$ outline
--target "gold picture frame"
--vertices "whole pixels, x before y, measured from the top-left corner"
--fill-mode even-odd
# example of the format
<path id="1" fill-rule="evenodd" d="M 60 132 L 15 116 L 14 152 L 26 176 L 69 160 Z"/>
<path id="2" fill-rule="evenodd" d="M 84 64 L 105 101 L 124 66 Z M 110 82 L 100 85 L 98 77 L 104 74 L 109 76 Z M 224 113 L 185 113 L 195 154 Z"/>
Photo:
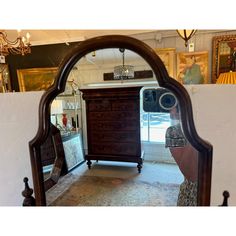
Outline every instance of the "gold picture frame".
<path id="1" fill-rule="evenodd" d="M 30 91 L 36 91 L 47 90 L 54 82 L 58 69 L 57 67 L 52 67 L 48 68 L 40 68 L 22 69 L 18 69 L 17 72 L 19 87 L 19 88 L 21 92 Z"/>
<path id="2" fill-rule="evenodd" d="M 11 82 L 9 70 L 8 64 L 2 63 L 0 63 L 0 90 L 1 94 L 3 92 L 11 92 L 12 88 L 11 90 Z"/>
<path id="3" fill-rule="evenodd" d="M 177 53 L 177 79 L 180 83 L 185 84 L 207 84 L 209 83 L 208 68 L 208 51 L 203 51 L 199 52 L 186 52 L 188 53 L 183 52 Z"/>
<path id="4" fill-rule="evenodd" d="M 175 78 L 176 76 L 176 49 L 174 48 L 158 48 L 154 49 L 157 54 L 163 62 L 167 70 L 170 77 Z"/>
<path id="5" fill-rule="evenodd" d="M 219 36 L 216 36 L 212 38 L 212 83 L 216 83 L 216 81 L 221 73 L 224 73 L 229 71 L 232 69 L 230 65 L 232 63 L 230 63 L 232 59 L 231 57 L 233 52 L 236 51 L 234 48 L 236 48 L 236 35 L 223 35 Z"/>

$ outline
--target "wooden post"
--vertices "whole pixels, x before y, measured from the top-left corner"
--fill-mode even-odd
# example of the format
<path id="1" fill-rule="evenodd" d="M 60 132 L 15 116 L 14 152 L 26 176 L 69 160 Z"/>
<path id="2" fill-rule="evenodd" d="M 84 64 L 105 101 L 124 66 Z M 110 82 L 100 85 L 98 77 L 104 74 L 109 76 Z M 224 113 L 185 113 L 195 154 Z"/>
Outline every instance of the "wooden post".
<path id="1" fill-rule="evenodd" d="M 228 199 L 230 196 L 230 195 L 228 191 L 224 191 L 223 194 L 223 198 L 224 196 L 223 203 L 219 206 L 228 206 Z"/>
<path id="2" fill-rule="evenodd" d="M 26 176 L 23 180 L 25 184 L 25 188 L 23 192 L 22 190 L 22 194 L 25 198 L 23 202 L 23 206 L 36 206 L 35 199 L 32 195 L 33 193 L 33 189 L 29 188 L 28 182 L 28 178 Z"/>

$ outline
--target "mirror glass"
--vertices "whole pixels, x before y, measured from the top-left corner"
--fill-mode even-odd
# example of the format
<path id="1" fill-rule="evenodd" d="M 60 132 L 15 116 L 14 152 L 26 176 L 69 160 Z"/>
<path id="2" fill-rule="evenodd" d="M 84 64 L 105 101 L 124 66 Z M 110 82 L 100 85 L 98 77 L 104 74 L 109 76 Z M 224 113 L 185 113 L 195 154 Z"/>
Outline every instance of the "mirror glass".
<path id="1" fill-rule="evenodd" d="M 50 151 L 55 157 L 52 162 L 45 162 L 44 171 L 46 183 L 50 181 L 57 182 L 60 176 L 67 173 L 73 173 L 76 177 L 71 178 L 71 188 L 76 185 L 75 189 L 83 185 L 84 178 L 88 179 L 86 191 L 92 191 L 95 195 L 91 205 L 144 205 L 149 206 L 162 205 L 166 206 L 187 205 L 197 205 L 197 187 L 198 153 L 190 144 L 183 133 L 180 116 L 181 109 L 175 96 L 169 90 L 160 87 L 151 68 L 142 57 L 127 49 L 113 48 L 94 51 L 81 58 L 75 65 L 67 79 L 65 91 L 54 99 L 51 105 L 52 138 L 48 142 L 54 149 Z M 71 205 L 88 204 L 89 195 L 76 195 L 73 189 L 62 194 L 68 194 L 67 197 L 62 197 L 50 204 L 55 205 Z M 111 191 L 103 192 L 103 195 L 95 194 L 98 190 L 91 189 L 98 187 L 103 190 L 108 186 Z M 128 98 L 128 94 L 137 90 L 130 88 L 139 88 L 137 98 L 133 104 L 134 95 Z M 66 203 L 70 193 L 74 193 L 74 202 Z M 60 155 L 65 156 L 65 165 L 58 160 Z M 151 197 L 156 190 L 158 197 Z M 129 193 L 130 189 L 138 194 Z M 48 201 L 52 195 L 46 195 Z M 59 147 L 58 156 L 57 151 L 54 147 Z M 133 158 L 139 155 L 138 160 Z M 63 152 L 60 148 L 63 144 Z M 111 192 L 116 193 L 112 197 Z M 59 168 L 60 172 L 54 170 Z"/>
<path id="2" fill-rule="evenodd" d="M 50 109 L 50 130 L 47 138 L 45 142 L 41 147 L 42 162 L 43 166 L 44 182 L 45 189 L 46 191 L 56 184 L 60 177 L 68 173 L 78 166 L 83 163 L 84 159 L 83 147 L 82 138 L 82 118 L 81 95 L 79 89 L 78 79 L 76 81 L 76 69 L 72 69 L 70 73 L 67 80 L 66 85 L 64 92 L 60 94 L 52 101 Z"/>

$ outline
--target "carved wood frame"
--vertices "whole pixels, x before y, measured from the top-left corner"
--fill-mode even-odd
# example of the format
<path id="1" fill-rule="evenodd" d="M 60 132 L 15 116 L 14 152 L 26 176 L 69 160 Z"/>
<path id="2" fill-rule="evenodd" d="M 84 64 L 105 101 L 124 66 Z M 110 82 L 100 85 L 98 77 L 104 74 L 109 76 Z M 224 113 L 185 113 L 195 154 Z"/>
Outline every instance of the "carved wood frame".
<path id="1" fill-rule="evenodd" d="M 219 76 L 219 58 L 220 56 L 219 51 L 219 47 L 221 42 L 235 42 L 236 44 L 236 35 L 222 35 L 220 36 L 216 36 L 212 38 L 212 83 L 216 83 L 216 81 Z"/>
<path id="2" fill-rule="evenodd" d="M 56 76 L 54 85 L 47 91 L 43 94 L 39 107 L 39 125 L 37 133 L 33 140 L 31 140 L 29 144 L 32 170 L 35 196 L 37 206 L 45 206 L 46 202 L 45 191 L 44 187 L 40 151 L 40 146 L 46 138 L 49 130 L 50 120 L 50 104 L 56 96 L 64 91 L 67 78 L 74 65 L 85 55 L 95 50 L 110 48 L 126 48 L 133 51 L 143 57 L 153 70 L 160 86 L 168 89 L 175 94 L 178 100 L 181 112 L 181 118 L 184 132 L 186 137 L 193 147 L 199 151 L 198 178 L 198 206 L 210 206 L 211 177 L 212 163 L 212 146 L 198 136 L 194 125 L 191 101 L 188 93 L 182 85 L 168 75 L 168 73 L 163 63 L 160 58 L 153 49 L 143 42 L 137 39 L 126 36 L 116 35 L 109 35 L 92 38 L 77 44 L 79 45 L 71 51 L 64 59 L 59 67 L 58 72 Z"/>

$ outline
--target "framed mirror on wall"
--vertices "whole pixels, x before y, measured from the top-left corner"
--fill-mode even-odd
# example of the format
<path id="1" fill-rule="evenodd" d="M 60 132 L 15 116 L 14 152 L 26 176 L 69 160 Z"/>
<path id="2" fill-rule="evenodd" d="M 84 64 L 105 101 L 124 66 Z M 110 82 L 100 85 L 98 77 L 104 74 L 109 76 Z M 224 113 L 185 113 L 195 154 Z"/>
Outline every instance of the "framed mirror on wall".
<path id="1" fill-rule="evenodd" d="M 11 92 L 11 83 L 9 69 L 8 64 L 2 63 L 0 65 L 0 92 Z"/>
<path id="2" fill-rule="evenodd" d="M 213 37 L 212 42 L 212 83 L 216 83 L 217 80 L 220 74 L 223 73 L 231 71 L 236 71 L 236 35 L 220 35 L 222 36 L 217 36 Z"/>

